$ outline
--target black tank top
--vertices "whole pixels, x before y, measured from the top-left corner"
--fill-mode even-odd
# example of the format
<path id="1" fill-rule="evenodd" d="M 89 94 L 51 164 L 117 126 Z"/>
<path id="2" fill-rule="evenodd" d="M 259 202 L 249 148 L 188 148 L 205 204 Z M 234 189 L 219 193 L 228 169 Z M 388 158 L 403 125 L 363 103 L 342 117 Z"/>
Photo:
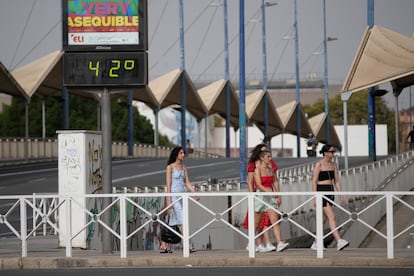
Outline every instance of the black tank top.
<path id="1" fill-rule="evenodd" d="M 318 181 L 333 180 L 334 178 L 334 171 L 332 170 L 328 170 L 330 171 L 320 171 L 318 177 Z"/>

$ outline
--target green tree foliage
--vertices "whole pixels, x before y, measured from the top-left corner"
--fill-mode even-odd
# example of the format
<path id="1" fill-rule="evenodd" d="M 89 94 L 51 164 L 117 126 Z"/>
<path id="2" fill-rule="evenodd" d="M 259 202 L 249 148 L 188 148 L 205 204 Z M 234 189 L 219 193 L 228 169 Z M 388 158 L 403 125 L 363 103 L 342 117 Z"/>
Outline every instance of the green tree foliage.
<path id="1" fill-rule="evenodd" d="M 97 130 L 98 110 L 98 103 L 94 100 L 69 94 L 69 129 Z M 0 137 L 25 137 L 25 108 L 26 102 L 20 98 L 13 97 L 11 105 L 3 105 L 3 110 L 0 114 Z M 111 105 L 112 113 L 112 140 L 126 142 L 128 138 L 128 113 L 127 102 L 125 98 L 119 98 L 118 100 L 114 100 Z M 56 131 L 62 129 L 63 124 L 62 103 L 61 98 L 45 97 L 46 125 L 46 137 L 57 137 Z M 133 107 L 133 114 L 134 142 L 152 144 L 154 140 L 154 133 L 153 126 L 147 118 L 139 114 L 137 109 Z M 33 97 L 29 105 L 29 137 L 42 137 L 42 99 L 38 97 Z M 160 145 L 167 146 L 172 146 L 167 136 L 160 136 Z"/>
<path id="2" fill-rule="evenodd" d="M 365 91 L 353 94 L 348 102 L 347 108 L 348 116 L 348 125 L 362 125 L 368 123 L 368 101 L 367 92 Z M 394 112 L 387 107 L 385 100 L 381 97 L 375 97 L 376 124 L 386 124 L 388 129 L 388 150 L 390 153 L 395 152 L 395 131 Z M 344 125 L 343 110 L 343 104 L 341 100 L 341 96 L 337 94 L 337 96 L 329 100 L 329 118 L 332 125 Z M 324 100 L 322 99 L 311 105 L 306 105 L 303 107 L 305 113 L 307 113 L 309 118 L 313 117 L 323 112 L 324 112 Z"/>

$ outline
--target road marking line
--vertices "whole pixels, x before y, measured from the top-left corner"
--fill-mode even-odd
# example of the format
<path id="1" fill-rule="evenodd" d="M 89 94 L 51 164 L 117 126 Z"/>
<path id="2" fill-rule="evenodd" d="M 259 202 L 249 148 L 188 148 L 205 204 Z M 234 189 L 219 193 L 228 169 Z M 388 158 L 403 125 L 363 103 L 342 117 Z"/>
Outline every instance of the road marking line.
<path id="1" fill-rule="evenodd" d="M 161 173 L 164 174 L 165 173 L 165 169 L 163 170 L 155 171 L 147 173 L 140 174 L 132 176 L 119 178 L 117 179 L 113 179 L 112 183 L 116 183 L 129 180 L 143 177 L 152 175 L 161 174 Z M 186 168 L 190 169 L 206 167 L 210 167 L 224 164 L 237 162 L 235 161 L 224 161 L 226 162 L 221 162 L 206 164 L 201 165 L 189 166 Z"/>

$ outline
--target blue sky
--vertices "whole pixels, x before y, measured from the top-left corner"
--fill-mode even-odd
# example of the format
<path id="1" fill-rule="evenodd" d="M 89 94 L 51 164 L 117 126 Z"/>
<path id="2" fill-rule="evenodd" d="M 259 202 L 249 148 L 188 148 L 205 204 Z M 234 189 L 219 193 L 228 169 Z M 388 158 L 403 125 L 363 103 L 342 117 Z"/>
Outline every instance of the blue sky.
<path id="1" fill-rule="evenodd" d="M 0 0 L 0 60 L 8 69 L 12 70 L 61 47 L 61 0 Z M 185 67 L 192 78 L 216 79 L 224 77 L 223 52 L 223 8 L 209 6 L 210 2 L 221 2 L 217 0 L 184 0 L 185 50 Z M 330 83 L 341 83 L 346 77 L 367 24 L 367 0 L 326 0 L 327 16 L 327 36 L 339 38 L 328 43 L 328 74 Z M 180 66 L 178 0 L 149 0 L 148 6 L 149 66 L 150 70 L 149 75 L 151 79 L 168 72 Z M 282 39 L 293 34 L 293 0 L 277 0 L 278 5 L 266 8 L 266 25 L 267 69 L 269 77 L 286 78 L 294 74 L 294 45 L 292 40 Z M 301 74 L 319 73 L 323 72 L 323 56 L 313 54 L 322 51 L 323 31 L 323 0 L 298 0 L 299 60 Z M 375 24 L 379 25 L 410 37 L 414 32 L 414 0 L 375 0 Z M 250 78 L 260 78 L 262 71 L 261 24 L 249 22 L 249 19 L 260 19 L 260 8 L 261 0 L 245 0 L 246 72 Z M 239 45 L 238 35 L 239 25 L 239 0 L 228 0 L 229 9 L 228 13 L 230 70 L 231 74 L 238 75 Z M 409 89 L 403 92 L 400 107 L 404 108 L 408 107 L 408 101 L 403 99 L 408 93 Z"/>

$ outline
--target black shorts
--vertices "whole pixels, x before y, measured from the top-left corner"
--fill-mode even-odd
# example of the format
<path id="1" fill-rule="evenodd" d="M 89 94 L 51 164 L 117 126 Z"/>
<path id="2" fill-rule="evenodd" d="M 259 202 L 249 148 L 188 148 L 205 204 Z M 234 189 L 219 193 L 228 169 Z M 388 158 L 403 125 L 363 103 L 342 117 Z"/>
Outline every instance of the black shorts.
<path id="1" fill-rule="evenodd" d="M 330 191 L 328 192 L 334 191 L 334 185 L 330 184 L 318 184 L 317 187 L 317 191 L 319 192 Z M 322 203 L 323 207 L 326 207 L 328 203 L 331 207 L 333 204 L 325 198 L 323 198 L 323 202 Z M 326 195 L 326 197 L 333 201 L 334 201 L 334 195 Z"/>

